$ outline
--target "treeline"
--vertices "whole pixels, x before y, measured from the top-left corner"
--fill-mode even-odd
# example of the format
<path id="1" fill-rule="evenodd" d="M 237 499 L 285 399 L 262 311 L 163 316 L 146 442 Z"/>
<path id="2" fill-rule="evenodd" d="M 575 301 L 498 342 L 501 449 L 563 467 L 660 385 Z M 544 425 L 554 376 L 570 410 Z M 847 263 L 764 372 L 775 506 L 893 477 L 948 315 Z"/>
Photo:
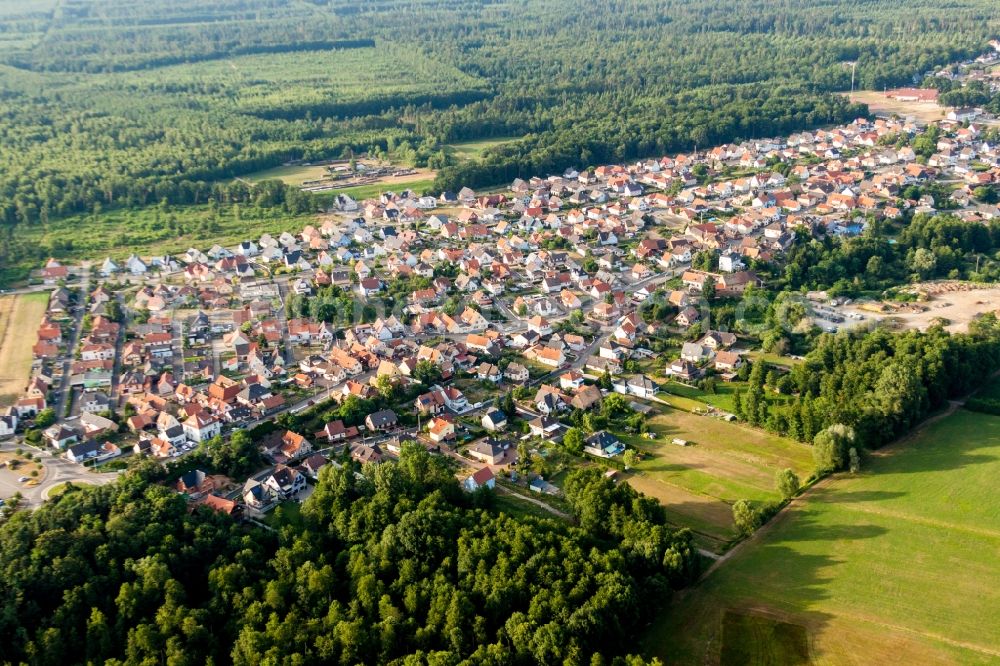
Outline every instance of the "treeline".
<path id="1" fill-rule="evenodd" d="M 902 435 L 933 411 L 943 408 L 949 399 L 965 395 L 982 385 L 1000 366 L 1000 325 L 994 313 L 988 313 L 971 323 L 967 334 L 949 334 L 939 325 L 924 331 L 893 333 L 881 328 L 858 334 L 846 333 L 819 336 L 802 363 L 793 367 L 781 385 L 781 391 L 793 397 L 782 404 L 772 404 L 763 398 L 765 391 L 777 389 L 779 385 L 768 386 L 762 363 L 756 364 L 750 375 L 749 387 L 738 399 L 738 411 L 744 420 L 805 442 L 812 442 L 817 434 L 831 426 L 841 425 L 853 428 L 858 446 L 877 448 Z"/>
<path id="2" fill-rule="evenodd" d="M 290 214 L 315 212 L 320 201 L 294 186 L 289 186 L 278 180 L 266 180 L 250 185 L 243 181 L 191 181 L 147 180 L 140 181 L 109 183 L 102 189 L 80 188 L 67 188 L 61 192 L 72 199 L 57 201 L 54 205 L 48 200 L 36 201 L 17 195 L 5 200 L 0 199 L 0 224 L 10 225 L 37 220 L 45 223 L 51 219 L 77 211 L 95 212 L 116 206 L 139 207 L 160 203 L 175 205 L 194 205 L 215 202 L 219 204 L 243 203 L 264 208 L 282 207 Z"/>
<path id="3" fill-rule="evenodd" d="M 203 507 L 189 513 L 182 495 L 151 482 L 163 474 L 155 463 L 142 462 L 115 484 L 68 493 L 33 512 L 20 512 L 0 528 L 2 661 L 57 665 L 81 663 L 389 664 L 448 663 L 537 664 L 641 664 L 641 659 L 622 657 L 635 650 L 637 632 L 674 589 L 693 579 L 697 560 L 687 532 L 666 528 L 662 507 L 623 484 L 614 484 L 592 469 L 574 472 L 565 483 L 567 498 L 578 515 L 579 527 L 535 518 L 514 518 L 491 509 L 491 490 L 471 496 L 461 492 L 448 466 L 418 446 L 405 446 L 399 463 L 367 467 L 359 480 L 351 470 L 326 467 L 299 520 L 286 520 L 276 533 L 240 525 Z"/>
<path id="4" fill-rule="evenodd" d="M 885 223 L 869 219 L 869 227 L 863 235 L 843 240 L 831 237 L 816 239 L 800 238 L 786 255 L 786 261 L 779 277 L 783 286 L 792 289 L 828 289 L 835 295 L 853 295 L 864 291 L 883 290 L 912 278 L 919 280 L 942 278 L 993 281 L 1000 279 L 1000 262 L 996 256 L 1000 248 L 1000 222 L 992 220 L 987 223 L 967 222 L 948 214 L 927 215 L 919 213 L 906 223 L 893 243 L 883 232 Z"/>
<path id="5" fill-rule="evenodd" d="M 846 122 L 867 113 L 864 106 L 852 104 L 841 95 L 816 95 L 803 88 L 751 85 L 736 87 L 714 87 L 655 99 L 641 98 L 626 93 L 594 95 L 584 104 L 573 103 L 554 107 L 543 113 L 536 111 L 531 128 L 539 130 L 540 134 L 489 149 L 481 161 L 462 164 L 441 170 L 435 183 L 437 189 L 454 190 L 464 186 L 476 187 L 565 170 L 569 166 L 584 167 L 711 146 L 736 139 L 781 135 L 799 128 Z M 615 110 L 632 107 L 628 123 L 622 123 Z M 469 119 L 463 125 L 462 134 L 476 133 L 468 128 L 475 120 Z"/>

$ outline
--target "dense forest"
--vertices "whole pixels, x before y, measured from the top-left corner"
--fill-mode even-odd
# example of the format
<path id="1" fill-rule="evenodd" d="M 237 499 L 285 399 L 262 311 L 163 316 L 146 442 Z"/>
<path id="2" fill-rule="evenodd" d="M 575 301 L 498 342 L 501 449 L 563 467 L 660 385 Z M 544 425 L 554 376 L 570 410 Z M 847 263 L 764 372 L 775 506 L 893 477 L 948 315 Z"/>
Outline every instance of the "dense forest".
<path id="1" fill-rule="evenodd" d="M 404 447 L 399 464 L 365 467 L 359 479 L 349 468 L 325 468 L 299 519 L 285 521 L 276 532 L 237 523 L 204 507 L 189 515 L 183 496 L 155 482 L 163 477 L 160 465 L 141 462 L 114 485 L 71 492 L 33 512 L 20 512 L 0 528 L 1 661 L 59 665 L 75 663 L 398 664 L 643 664 L 633 653 L 636 635 L 655 609 L 696 574 L 696 558 L 687 532 L 667 529 L 662 507 L 623 484 L 615 485 L 593 469 L 574 472 L 564 484 L 567 498 L 575 509 L 577 527 L 546 519 L 513 518 L 492 508 L 492 490 L 470 496 L 462 492 L 444 461 L 416 445 Z"/>
<path id="2" fill-rule="evenodd" d="M 832 93 L 850 88 L 850 62 L 856 62 L 859 88 L 878 88 L 917 81 L 929 70 L 980 52 L 999 27 L 1000 7 L 990 0 L 959 0 L 944 10 L 929 0 L 862 1 L 714 0 L 710 2 L 618 0 L 589 7 L 584 13 L 570 0 L 427 0 L 368 3 L 340 0 L 289 3 L 276 0 L 179 1 L 138 3 L 125 0 L 29 0 L 0 6 L 0 225 L 32 224 L 101 207 L 159 202 L 185 203 L 198 182 L 224 180 L 294 159 L 318 160 L 369 151 L 440 169 L 437 188 L 493 184 L 521 176 L 644 156 L 843 121 L 865 111 Z M 520 138 L 487 151 L 482 160 L 454 164 L 443 147 L 450 142 L 500 136 Z"/>

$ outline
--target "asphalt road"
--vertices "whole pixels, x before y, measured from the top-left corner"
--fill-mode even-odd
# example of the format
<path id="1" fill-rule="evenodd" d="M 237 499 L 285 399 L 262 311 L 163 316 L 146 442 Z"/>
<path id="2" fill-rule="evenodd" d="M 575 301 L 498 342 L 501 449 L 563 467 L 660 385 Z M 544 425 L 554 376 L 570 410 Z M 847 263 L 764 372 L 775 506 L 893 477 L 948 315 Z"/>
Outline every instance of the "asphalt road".
<path id="1" fill-rule="evenodd" d="M 96 472 L 60 457 L 52 456 L 49 451 L 32 447 L 16 439 L 9 439 L 0 444 L 0 451 L 12 452 L 19 448 L 41 456 L 41 461 L 47 471 L 44 480 L 36 486 L 28 486 L 16 480 L 21 474 L 17 471 L 0 473 L 0 498 L 7 499 L 19 491 L 24 498 L 24 507 L 37 508 L 48 496 L 48 491 L 53 487 L 70 481 L 82 484 L 101 485 L 114 482 L 118 476 L 118 472 Z"/>

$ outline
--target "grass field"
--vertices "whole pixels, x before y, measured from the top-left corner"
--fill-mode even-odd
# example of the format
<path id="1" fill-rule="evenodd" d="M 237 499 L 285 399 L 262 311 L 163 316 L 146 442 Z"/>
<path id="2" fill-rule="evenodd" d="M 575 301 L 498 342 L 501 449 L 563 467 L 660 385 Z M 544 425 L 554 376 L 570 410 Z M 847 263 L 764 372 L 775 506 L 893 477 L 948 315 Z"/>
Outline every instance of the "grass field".
<path id="1" fill-rule="evenodd" d="M 206 249 L 216 242 L 227 247 L 247 238 L 257 238 L 264 233 L 298 232 L 307 224 L 315 221 L 314 215 L 290 215 L 279 209 L 242 209 L 238 216 L 234 207 L 222 207 L 214 215 L 208 205 L 170 206 L 162 210 L 154 206 L 144 208 L 111 210 L 97 215 L 79 215 L 51 222 L 47 225 L 30 225 L 19 230 L 26 244 L 40 249 L 35 257 L 26 257 L 15 265 L 0 268 L 0 285 L 24 280 L 30 270 L 41 268 L 45 257 L 51 255 L 67 261 L 86 259 L 99 262 L 106 256 L 124 260 L 132 251 L 142 256 L 182 253 L 190 247 Z M 87 234 L 77 233 L 80 228 L 87 228 Z"/>
<path id="2" fill-rule="evenodd" d="M 660 500 L 666 507 L 672 522 L 692 528 L 706 539 L 702 543 L 711 550 L 718 550 L 734 537 L 730 504 L 742 498 L 766 503 L 780 500 L 774 482 L 776 471 L 791 467 L 802 479 L 809 475 L 813 465 L 811 448 L 796 442 L 737 424 L 676 410 L 670 410 L 650 418 L 649 425 L 657 437 L 655 441 L 637 437 L 624 437 L 631 445 L 648 455 L 637 467 L 638 473 L 629 477 L 629 483 L 641 491 Z M 688 440 L 689 445 L 683 447 L 670 443 L 673 438 Z"/>
<path id="3" fill-rule="evenodd" d="M 1000 661 L 1000 570 L 1000 508 L 994 488 L 1000 472 L 1000 418 L 961 410 L 928 426 L 916 436 L 873 457 L 862 475 L 839 477 L 815 487 L 695 588 L 684 595 L 648 633 L 647 650 L 672 664 L 735 663 L 797 664 L 795 630 L 766 628 L 772 620 L 806 629 L 812 664 L 994 664 Z M 758 619 L 732 621 L 726 614 L 735 611 Z"/>
<path id="4" fill-rule="evenodd" d="M 29 377 L 32 361 L 32 347 L 38 325 L 47 308 L 49 293 L 35 293 L 0 297 L 0 407 L 13 404 L 23 391 Z"/>
<path id="5" fill-rule="evenodd" d="M 446 146 L 447 153 L 460 161 L 477 160 L 482 157 L 483 153 L 488 149 L 506 143 L 517 140 L 522 137 L 502 137 L 450 144 Z"/>
<path id="6" fill-rule="evenodd" d="M 290 185 L 301 185 L 304 181 L 321 179 L 327 174 L 326 165 L 294 165 L 276 167 L 249 174 L 243 177 L 246 180 L 255 183 L 264 180 L 276 179 Z"/>
<path id="7" fill-rule="evenodd" d="M 434 178 L 420 177 L 413 179 L 388 181 L 380 182 L 375 184 L 350 187 L 324 192 L 323 195 L 346 193 L 358 202 L 366 199 L 375 198 L 388 191 L 400 192 L 405 188 L 419 194 L 432 192 Z"/>
<path id="8" fill-rule="evenodd" d="M 371 190 L 375 195 L 388 190 L 413 189 L 419 192 L 430 188 L 436 173 L 428 169 L 416 169 L 414 173 L 401 176 L 388 176 L 373 184 L 339 188 L 335 192 L 342 192 L 351 193 Z M 306 181 L 322 179 L 327 173 L 325 165 L 296 165 L 294 166 L 281 166 L 257 172 L 243 177 L 246 181 L 255 182 L 270 179 L 277 179 L 289 185 L 300 186 Z M 368 198 L 372 195 L 359 198 Z"/>

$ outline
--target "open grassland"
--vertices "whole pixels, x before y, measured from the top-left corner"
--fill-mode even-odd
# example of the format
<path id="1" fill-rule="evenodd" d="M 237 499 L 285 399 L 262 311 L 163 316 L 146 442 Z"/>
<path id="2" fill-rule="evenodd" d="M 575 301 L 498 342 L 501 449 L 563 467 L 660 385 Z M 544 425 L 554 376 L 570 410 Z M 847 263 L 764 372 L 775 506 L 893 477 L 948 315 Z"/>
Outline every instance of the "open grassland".
<path id="1" fill-rule="evenodd" d="M 803 478 L 812 470 L 812 456 L 810 448 L 793 441 L 734 423 L 677 410 L 669 410 L 650 418 L 649 427 L 656 435 L 655 441 L 637 437 L 625 437 L 630 444 L 646 454 L 629 481 L 637 489 L 659 499 L 666 507 L 673 523 L 689 527 L 709 539 L 705 542 L 717 549 L 734 537 L 730 504 L 742 498 L 766 503 L 781 500 L 774 485 L 775 473 L 789 467 Z M 688 440 L 688 447 L 671 443 L 674 438 Z"/>
<path id="2" fill-rule="evenodd" d="M 374 182 L 362 185 L 339 187 L 330 192 L 344 192 L 361 199 L 369 198 L 385 191 L 406 188 L 420 193 L 431 188 L 436 173 L 432 170 L 422 168 L 405 175 L 380 177 Z M 322 180 L 328 173 L 325 165 L 288 165 L 256 172 L 243 178 L 251 183 L 269 179 L 276 179 L 293 186 L 301 186 L 305 181 Z M 359 196 L 357 192 L 370 192 L 374 194 Z"/>
<path id="3" fill-rule="evenodd" d="M 675 604 L 648 634 L 647 650 L 674 664 L 734 663 L 803 664 L 796 652 L 800 643 L 786 624 L 807 630 L 811 662 L 819 664 L 984 664 L 1000 662 L 1000 574 L 1000 508 L 994 486 L 1000 472 L 1000 418 L 961 410 L 928 426 L 916 436 L 874 456 L 862 475 L 839 477 L 815 487 Z M 749 614 L 758 620 L 734 621 L 727 612 Z"/>
<path id="4" fill-rule="evenodd" d="M 500 138 L 492 138 L 475 141 L 453 143 L 446 146 L 446 151 L 452 156 L 461 161 L 476 160 L 480 159 L 487 149 L 513 141 L 517 140 L 521 137 L 504 137 Z"/>
<path id="5" fill-rule="evenodd" d="M 78 215 L 51 222 L 47 225 L 24 227 L 22 231 L 25 246 L 36 250 L 35 256 L 25 254 L 18 263 L 0 269 L 0 284 L 24 280 L 30 270 L 40 268 L 46 256 L 52 255 L 69 262 L 87 259 L 99 262 L 103 257 L 124 258 L 133 252 L 143 256 L 181 253 L 192 247 L 206 249 L 216 243 L 227 247 L 247 238 L 257 238 L 264 233 L 296 232 L 315 220 L 314 216 L 290 214 L 280 209 L 242 208 L 238 205 L 220 208 L 214 211 L 206 205 L 113 209 L 97 215 Z M 78 233 L 81 228 L 87 228 L 87 234 Z"/>
<path id="6" fill-rule="evenodd" d="M 23 391 L 29 377 L 32 361 L 32 346 L 39 323 L 46 310 L 49 296 L 46 292 L 23 295 L 12 295 L 0 297 L 0 407 L 13 404 Z"/>

